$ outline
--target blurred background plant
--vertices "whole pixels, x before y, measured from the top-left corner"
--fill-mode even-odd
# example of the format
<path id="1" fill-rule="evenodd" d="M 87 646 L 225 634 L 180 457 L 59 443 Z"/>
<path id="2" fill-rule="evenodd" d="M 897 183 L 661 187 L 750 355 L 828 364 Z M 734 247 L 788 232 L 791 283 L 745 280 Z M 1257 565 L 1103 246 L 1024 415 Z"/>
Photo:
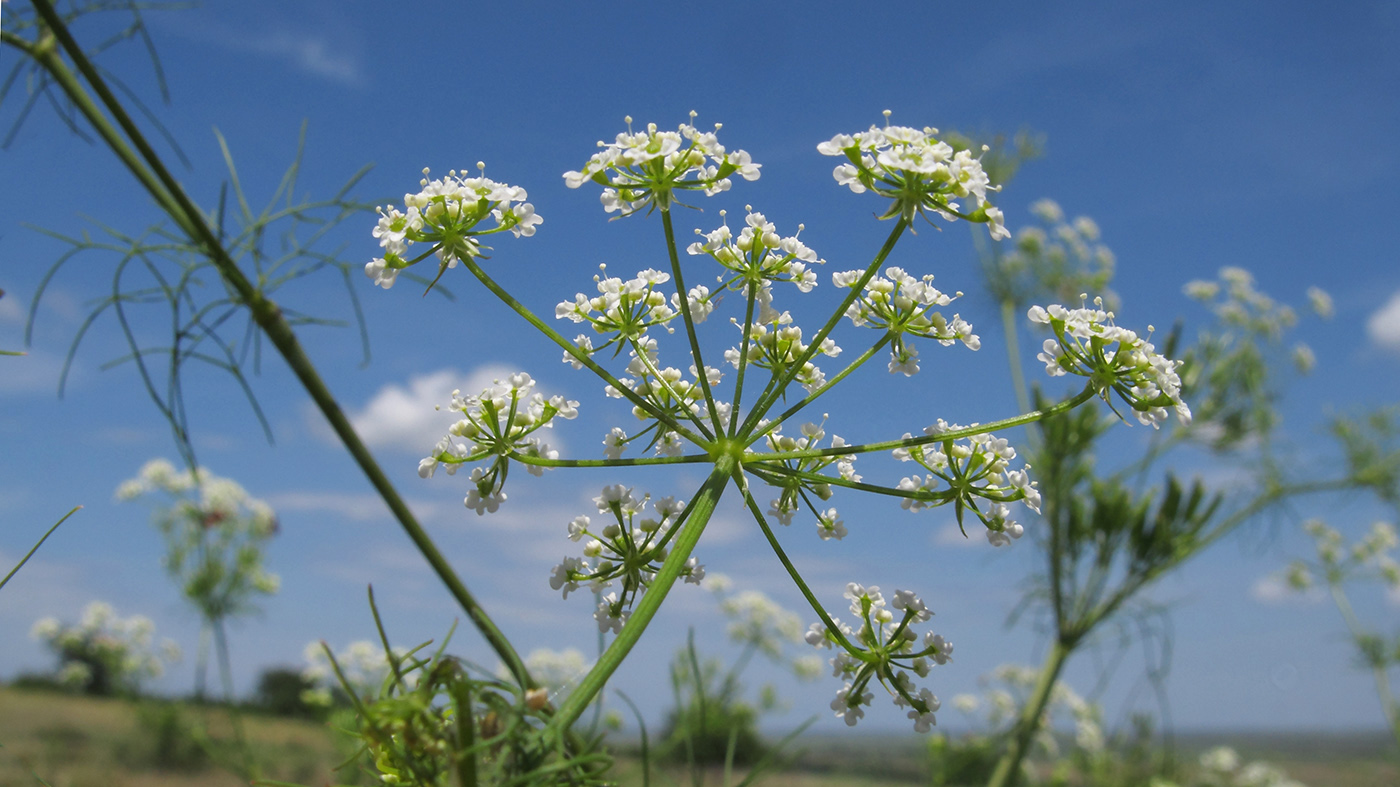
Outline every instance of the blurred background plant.
<path id="1" fill-rule="evenodd" d="M 153 522 L 164 538 L 166 550 L 161 562 L 187 602 L 196 610 L 202 623 L 195 673 L 195 700 L 201 703 L 205 698 L 207 666 L 211 640 L 216 654 L 225 704 L 233 723 L 240 774 L 253 779 L 258 773 L 237 707 L 228 647 L 227 627 L 230 620 L 258 612 L 256 598 L 277 593 L 280 578 L 264 569 L 264 552 L 268 541 L 277 533 L 278 524 L 272 509 L 262 501 L 252 497 L 236 482 L 198 467 L 181 471 L 164 459 L 148 461 L 137 477 L 121 484 L 117 491 L 118 500 L 132 500 L 155 494 L 163 498 L 153 511 Z"/>
<path id="2" fill-rule="evenodd" d="M 1309 372 L 1315 359 L 1306 344 L 1284 345 L 1286 333 L 1298 323 L 1297 311 L 1259 291 L 1247 270 L 1227 266 L 1216 281 L 1187 283 L 1186 293 L 1206 305 L 1214 320 L 1190 338 L 1181 322 L 1163 335 L 1148 334 L 1164 347 L 1164 355 L 1185 360 L 1179 371 L 1183 398 L 1190 403 L 1193 417 L 1153 429 L 1143 449 L 1126 449 L 1131 459 L 1100 469 L 1097 457 L 1124 453 L 1104 448 L 1110 426 L 1124 420 L 1116 410 L 1089 406 L 1026 426 L 1030 459 L 1044 499 L 1040 525 L 1031 527 L 1045 555 L 1044 570 L 1031 577 L 1009 623 L 1030 611 L 1051 641 L 1036 682 L 1022 697 L 1016 719 L 996 746 L 1001 756 L 987 783 L 992 787 L 1016 784 L 1026 772 L 1022 765 L 1039 741 L 1066 662 L 1078 650 L 1117 630 L 1120 644 L 1139 639 L 1159 702 L 1170 666 L 1164 612 L 1141 596 L 1143 590 L 1242 525 L 1284 501 L 1306 494 L 1379 486 L 1373 478 L 1375 461 L 1326 475 L 1315 464 L 1295 473 L 1275 445 L 1283 368 Z M 979 228 L 973 228 L 986 292 L 1001 308 L 1014 390 L 1022 409 L 1046 407 L 1055 398 L 1026 383 L 1020 346 L 1021 317 L 1034 302 L 1106 310 L 1110 324 L 1119 298 L 1110 288 L 1117 261 L 1096 221 L 1082 215 L 1071 219 L 1058 203 L 1043 198 L 1031 206 L 1041 225 L 1021 228 L 1010 245 L 990 243 Z M 1221 486 L 1179 479 L 1173 466 L 1187 456 L 1199 464 L 1203 450 L 1229 466 L 1233 478 Z M 1003 135 L 987 151 L 1006 178 L 1041 151 L 1028 137 L 1010 144 Z M 1330 318 L 1333 306 L 1327 294 L 1313 287 L 1306 294 L 1313 313 Z M 1039 358 L 1054 375 L 1052 341 L 1032 322 L 1033 342 L 1046 344 Z M 968 136 L 965 146 L 981 145 Z"/>
<path id="3" fill-rule="evenodd" d="M 47 645 L 58 658 L 57 681 L 63 686 L 94 696 L 139 695 L 142 682 L 161 676 L 166 665 L 178 661 L 181 655 L 178 645 L 169 639 L 163 640 L 157 648 L 153 642 L 155 626 L 150 619 L 140 615 L 123 618 L 118 616 L 110 604 L 94 600 L 84 608 L 79 623 L 67 626 L 54 618 L 42 618 L 33 625 L 31 636 Z"/>
<path id="4" fill-rule="evenodd" d="M 1390 677 L 1400 669 L 1400 629 L 1388 635 L 1364 621 L 1357 614 L 1346 591 L 1348 585 L 1381 585 L 1393 599 L 1400 599 L 1400 566 L 1393 555 L 1400 541 L 1393 524 L 1377 521 L 1365 536 L 1348 545 L 1340 532 L 1319 519 L 1305 522 L 1304 529 L 1314 540 L 1316 555 L 1314 560 L 1296 560 L 1288 568 L 1285 575 L 1287 586 L 1296 592 L 1306 592 L 1320 584 L 1325 586 L 1346 626 L 1360 665 L 1371 672 L 1384 717 L 1393 737 L 1400 745 L 1400 698 L 1396 694 Z"/>
<path id="5" fill-rule="evenodd" d="M 210 637 L 214 640 L 227 701 L 233 697 L 227 642 L 226 626 L 230 619 L 258 612 L 255 599 L 277 593 L 280 579 L 263 568 L 266 545 L 278 530 L 275 514 L 265 502 L 249 496 L 236 481 L 216 476 L 202 468 L 180 471 L 164 459 L 148 461 L 136 478 L 124 482 L 117 491 L 118 500 L 132 500 L 154 494 L 164 498 L 153 511 L 153 521 L 165 540 L 166 552 L 161 561 L 185 599 L 198 613 L 203 624 L 196 664 L 195 697 L 204 697 Z"/>

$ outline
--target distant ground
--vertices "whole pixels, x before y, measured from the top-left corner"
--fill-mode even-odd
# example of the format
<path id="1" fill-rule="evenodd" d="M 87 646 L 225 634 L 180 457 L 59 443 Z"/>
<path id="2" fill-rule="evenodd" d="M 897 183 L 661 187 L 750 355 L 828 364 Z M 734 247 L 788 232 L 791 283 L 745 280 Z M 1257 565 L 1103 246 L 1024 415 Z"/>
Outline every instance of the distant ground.
<path id="1" fill-rule="evenodd" d="M 232 732 L 222 709 L 133 703 L 126 700 L 85 698 L 50 692 L 0 687 L 0 786 L 40 785 L 40 778 L 53 787 L 174 787 L 178 785 L 238 786 L 247 783 L 219 767 L 189 744 L 188 730 L 201 726 L 215 742 L 229 740 Z M 1265 733 L 1213 732 L 1175 735 L 1175 744 L 1182 759 L 1193 760 L 1201 751 L 1221 745 L 1233 746 L 1245 760 L 1266 759 L 1309 787 L 1394 787 L 1400 784 L 1400 754 L 1384 733 Z M 909 736 L 888 737 L 854 734 L 838 736 L 810 736 L 797 741 L 791 767 L 760 782 L 767 785 L 801 787 L 910 787 L 929 784 L 922 742 Z M 351 753 L 324 724 L 249 715 L 245 732 L 256 748 L 265 777 L 308 785 L 338 784 L 352 777 L 332 770 Z M 641 784 L 641 770 L 631 741 L 621 740 L 616 778 L 629 787 Z M 690 784 L 688 773 L 654 772 L 652 785 Z M 721 771 L 707 773 L 707 785 L 722 785 Z"/>

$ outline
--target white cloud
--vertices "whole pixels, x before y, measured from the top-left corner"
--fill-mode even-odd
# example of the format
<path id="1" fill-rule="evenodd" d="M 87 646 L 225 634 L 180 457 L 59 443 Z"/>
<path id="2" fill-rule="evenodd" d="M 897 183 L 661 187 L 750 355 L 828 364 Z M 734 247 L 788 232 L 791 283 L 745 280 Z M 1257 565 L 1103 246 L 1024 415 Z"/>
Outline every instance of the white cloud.
<path id="1" fill-rule="evenodd" d="M 306 72 L 346 84 L 354 85 L 361 81 L 361 72 L 358 64 L 352 56 L 337 50 L 323 38 L 317 36 L 297 35 L 282 31 L 250 42 L 247 47 L 254 51 L 290 60 L 294 66 Z"/>
<path id="2" fill-rule="evenodd" d="M 1367 334 L 1373 342 L 1385 348 L 1393 350 L 1400 350 L 1400 291 L 1396 291 L 1391 297 L 1386 304 L 1371 315 L 1367 322 Z"/>
<path id="3" fill-rule="evenodd" d="M 391 384 L 379 389 L 362 410 L 349 414 L 352 424 L 366 444 L 372 447 L 396 448 L 418 455 L 425 455 L 445 433 L 454 420 L 449 412 L 434 410 L 435 406 L 449 404 L 452 390 L 459 388 L 465 392 L 480 392 L 495 380 L 508 376 L 513 371 L 502 366 L 484 366 L 466 376 L 453 369 L 444 369 L 411 378 L 405 386 Z M 316 432 L 325 433 L 323 427 Z"/>

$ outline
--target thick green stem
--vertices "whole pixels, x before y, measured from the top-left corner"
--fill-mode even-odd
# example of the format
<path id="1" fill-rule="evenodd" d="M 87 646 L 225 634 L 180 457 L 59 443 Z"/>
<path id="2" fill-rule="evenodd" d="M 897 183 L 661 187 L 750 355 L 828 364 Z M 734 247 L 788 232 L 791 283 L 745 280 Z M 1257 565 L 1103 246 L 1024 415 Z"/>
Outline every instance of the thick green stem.
<path id="1" fill-rule="evenodd" d="M 1037 684 L 1021 711 L 1008 741 L 1008 747 L 999 760 L 988 783 L 988 787 L 1013 787 L 1020 780 L 1022 764 L 1028 754 L 1032 739 L 1039 729 L 1041 720 L 1063 667 L 1074 648 L 1073 644 L 1056 639 L 1041 668 Z"/>
<path id="2" fill-rule="evenodd" d="M 563 703 L 549 723 L 549 728 L 556 732 L 566 731 L 580 716 L 619 666 L 642 635 L 679 576 L 704 530 L 737 462 L 729 455 L 722 455 L 715 461 L 715 468 L 696 495 L 685 525 L 680 531 L 664 563 L 653 579 L 620 632 L 592 669 Z"/>
<path id="3" fill-rule="evenodd" d="M 36 10 L 123 132 L 119 134 L 56 53 L 37 60 L 64 90 L 70 100 L 162 208 L 196 245 L 202 248 L 239 301 L 247 305 L 255 321 L 290 366 L 347 449 L 433 569 L 522 686 L 535 687 L 520 657 L 447 563 L 378 466 L 306 356 L 279 307 L 255 288 L 226 250 L 197 207 L 188 198 L 75 41 L 47 0 L 32 0 Z"/>

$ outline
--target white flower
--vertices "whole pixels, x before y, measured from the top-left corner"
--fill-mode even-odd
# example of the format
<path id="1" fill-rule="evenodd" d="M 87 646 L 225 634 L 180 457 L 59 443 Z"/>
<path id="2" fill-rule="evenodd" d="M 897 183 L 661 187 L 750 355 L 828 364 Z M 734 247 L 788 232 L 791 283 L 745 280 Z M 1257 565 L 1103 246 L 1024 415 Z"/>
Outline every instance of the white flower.
<path id="1" fill-rule="evenodd" d="M 620 633 L 623 626 L 630 617 L 631 610 L 617 610 L 620 605 L 617 599 L 616 593 L 609 593 L 600 601 L 593 617 L 597 621 L 600 632 L 610 631 L 615 634 Z"/>
<path id="2" fill-rule="evenodd" d="M 855 726 L 859 719 L 865 715 L 861 705 L 869 705 L 872 699 L 872 694 L 868 691 L 861 693 L 852 694 L 853 685 L 848 682 L 837 694 L 830 706 L 838 718 L 842 718 L 848 726 Z"/>

